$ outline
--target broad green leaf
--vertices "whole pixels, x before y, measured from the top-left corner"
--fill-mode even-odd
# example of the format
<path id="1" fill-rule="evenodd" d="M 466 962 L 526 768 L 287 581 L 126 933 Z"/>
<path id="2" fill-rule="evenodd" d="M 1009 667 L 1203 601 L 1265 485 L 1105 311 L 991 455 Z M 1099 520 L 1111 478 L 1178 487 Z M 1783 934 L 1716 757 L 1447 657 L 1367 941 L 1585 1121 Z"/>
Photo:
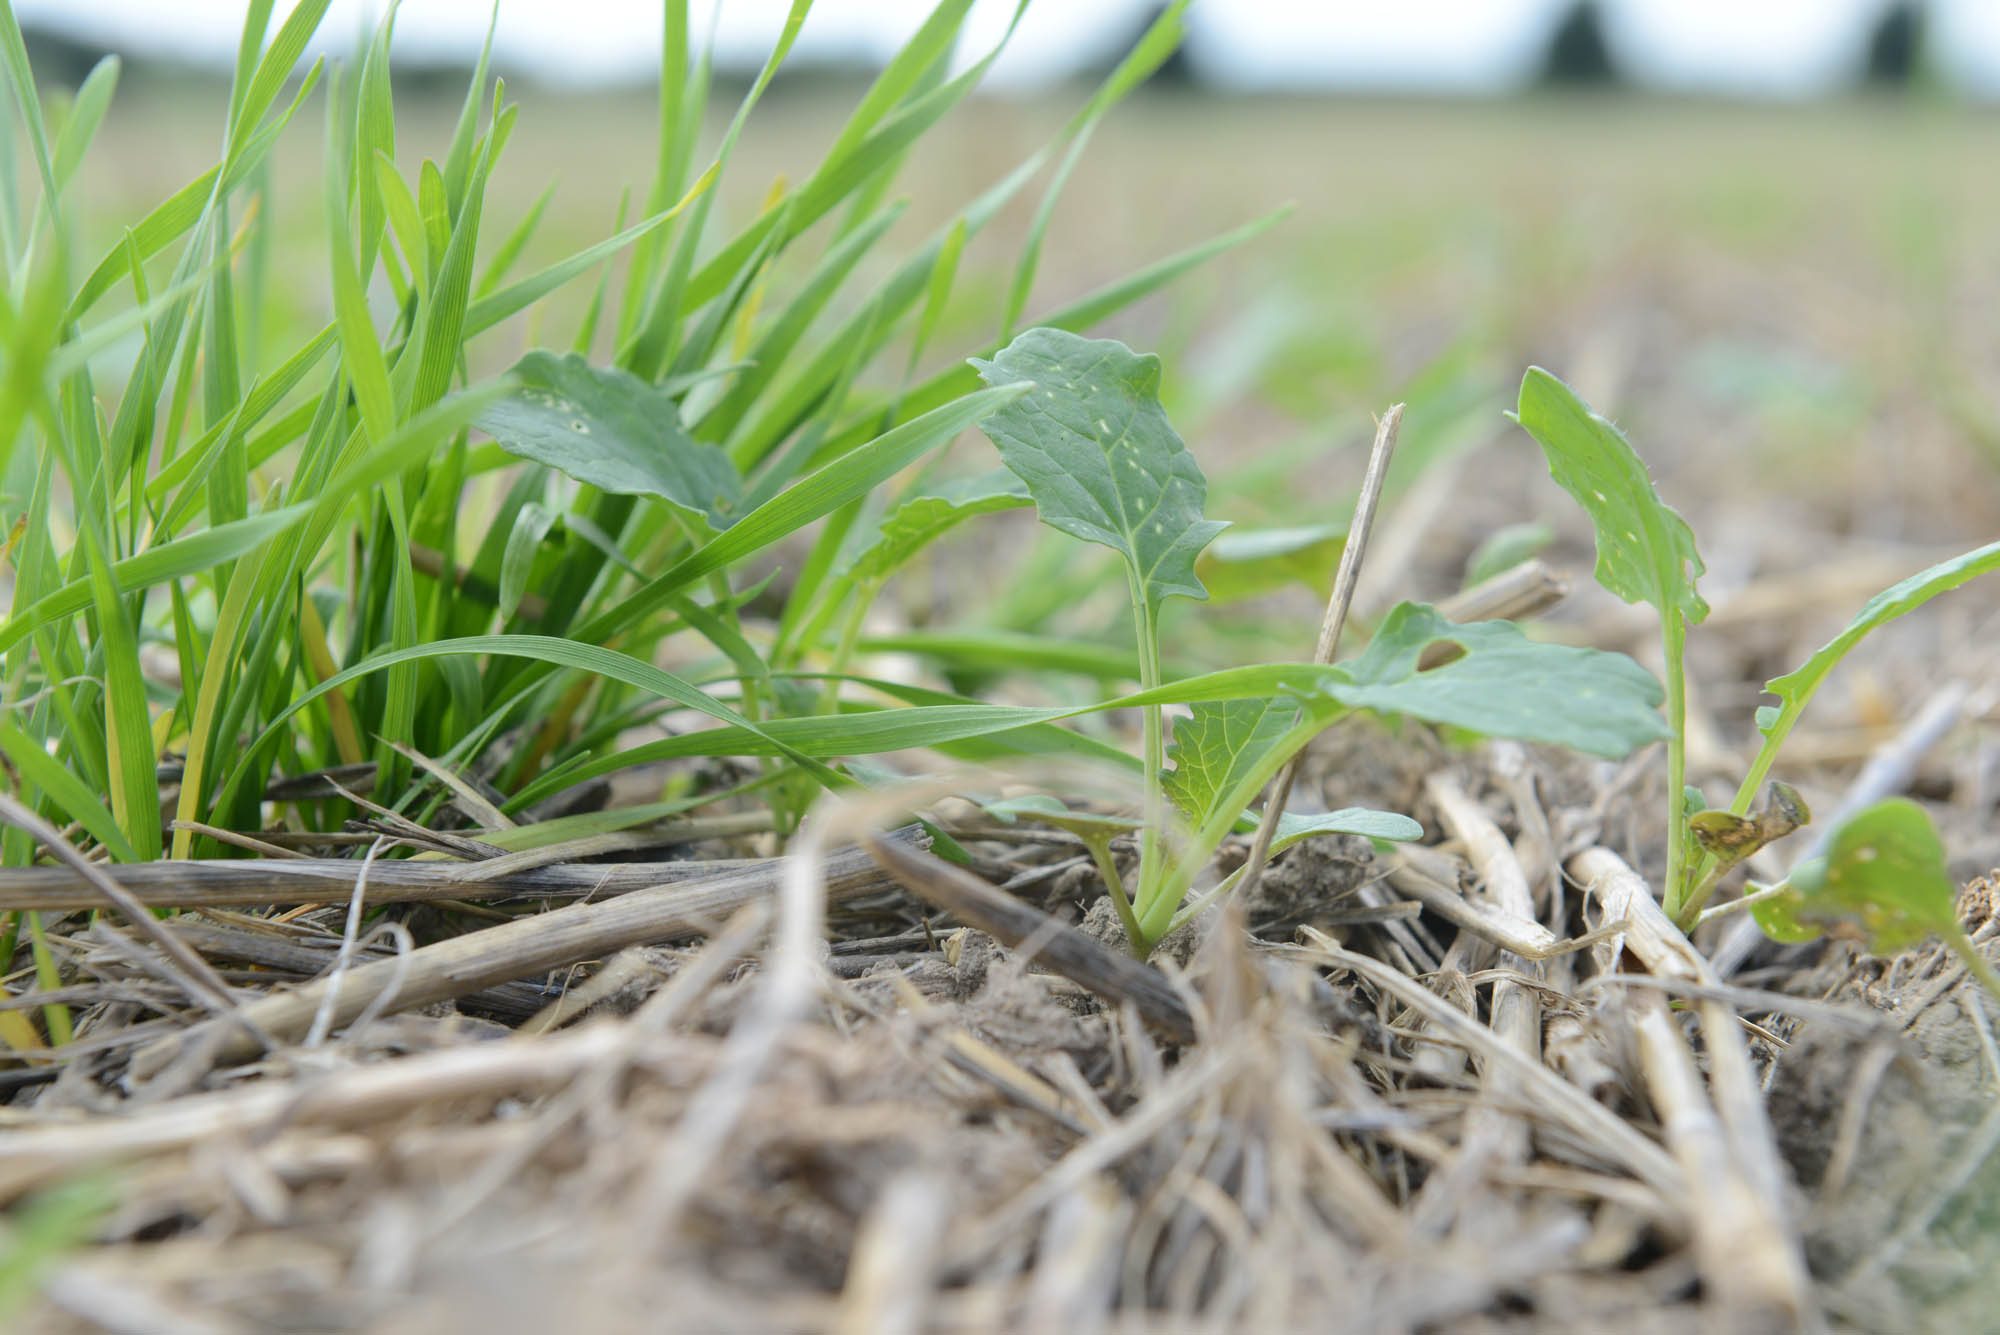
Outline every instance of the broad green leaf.
<path id="1" fill-rule="evenodd" d="M 717 530 L 731 522 L 742 493 L 740 479 L 719 447 L 692 441 L 681 427 L 677 404 L 652 385 L 620 369 L 593 367 L 575 353 L 560 356 L 540 350 L 527 354 L 511 370 L 516 385 L 506 398 L 486 409 L 474 422 L 512 454 L 539 462 L 606 492 L 655 496 L 683 513 L 702 516 Z"/>
<path id="2" fill-rule="evenodd" d="M 1226 525 L 1200 517 L 1207 485 L 1199 467 L 1167 420 L 1158 398 L 1161 369 L 1158 357 L 1137 355 L 1116 340 L 1089 340 L 1055 328 L 1027 330 L 989 361 L 972 362 L 988 385 L 1028 383 L 1035 389 L 982 423 L 1008 467 L 1024 480 L 1044 522 L 1070 535 L 1112 548 L 1126 560 L 1137 591 L 1152 608 L 1168 596 L 1207 597 L 1194 569 L 1194 558 Z"/>
<path id="3" fill-rule="evenodd" d="M 1346 524 L 1326 524 L 1264 529 L 1234 529 L 1217 537 L 1198 559 L 1196 570 L 1214 602 L 1225 603 L 1260 597 L 1297 582 L 1322 595 L 1330 587 L 1345 542 Z"/>
<path id="4" fill-rule="evenodd" d="M 1956 886 L 1948 870 L 1943 847 L 1927 814 L 1908 798 L 1891 798 L 1864 809 L 1834 829 L 1824 856 L 1801 864 L 1788 878 L 1788 893 L 1751 905 L 1752 914 L 1766 933 L 1781 941 L 1797 941 L 1843 925 L 1859 929 L 1873 953 L 1890 954 L 1937 934 L 1950 938 L 1960 932 L 1956 915 Z"/>
<path id="5" fill-rule="evenodd" d="M 1664 691 L 1650 673 L 1623 654 L 1534 642 L 1509 622 L 1452 623 L 1424 604 L 1402 603 L 1391 611 L 1361 656 L 1346 666 L 1352 683 L 1330 682 L 1325 692 L 1348 706 L 1401 714 L 1485 734 L 1561 744 L 1613 759 L 1667 734 L 1657 710 Z M 1437 667 L 1421 667 L 1427 648 L 1452 643 L 1465 649 L 1464 655 Z"/>
<path id="6" fill-rule="evenodd" d="M 1803 916 L 1807 900 L 1801 886 L 1817 886 L 1824 878 L 1825 862 L 1824 858 L 1814 858 L 1802 863 L 1794 869 L 1784 889 L 1773 898 L 1752 902 L 1749 910 L 1758 927 L 1773 941 L 1783 944 L 1801 944 L 1817 940 L 1823 933 L 1823 927 Z"/>
<path id="7" fill-rule="evenodd" d="M 1308 838 L 1326 834 L 1343 834 L 1388 841 L 1405 842 L 1422 838 L 1423 826 L 1409 816 L 1365 808 L 1344 808 L 1336 811 L 1310 814 L 1287 812 L 1280 817 L 1271 846 L 1273 855 Z M 1247 831 L 1256 827 L 1254 818 L 1246 821 Z"/>
<path id="8" fill-rule="evenodd" d="M 1163 779 L 1166 794 L 1193 828 L 1205 828 L 1223 805 L 1239 810 L 1243 802 L 1235 791 L 1251 778 L 1298 721 L 1302 707 L 1297 696 L 1279 695 L 1264 698 L 1196 703 L 1188 716 L 1176 720 L 1167 756 L 1173 767 Z"/>
<path id="9" fill-rule="evenodd" d="M 1596 531 L 1598 555 L 1595 577 L 1606 589 L 1629 602 L 1646 602 L 1665 614 L 1676 608 L 1689 624 L 1703 621 L 1709 610 L 1695 588 L 1704 569 L 1690 526 L 1658 497 L 1648 470 L 1617 427 L 1593 412 L 1567 385 L 1545 370 L 1533 366 L 1523 377 L 1515 419 L 1540 443 L 1555 480 L 1578 501 L 1591 518 Z"/>
<path id="10" fill-rule="evenodd" d="M 856 581 L 884 580 L 952 527 L 970 517 L 1031 504 L 1024 484 L 1008 470 L 996 469 L 984 474 L 943 483 L 922 494 L 906 497 L 889 512 L 857 549 L 848 569 Z"/>

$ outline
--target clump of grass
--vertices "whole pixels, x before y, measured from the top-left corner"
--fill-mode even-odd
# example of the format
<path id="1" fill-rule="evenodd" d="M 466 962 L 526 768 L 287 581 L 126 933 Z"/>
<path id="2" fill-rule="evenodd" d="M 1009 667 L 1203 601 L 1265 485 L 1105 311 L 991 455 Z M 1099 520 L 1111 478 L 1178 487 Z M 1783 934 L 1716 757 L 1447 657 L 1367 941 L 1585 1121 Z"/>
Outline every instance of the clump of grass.
<path id="1" fill-rule="evenodd" d="M 1172 5 L 1049 142 L 902 254 L 883 254 L 909 149 L 969 96 L 1005 42 L 951 74 L 970 0 L 944 0 L 867 88 L 816 169 L 744 220 L 725 219 L 714 189 L 811 7 L 801 0 L 708 158 L 701 154 L 711 63 L 691 45 L 686 4 L 666 4 L 657 142 L 639 221 L 536 272 L 514 272 L 543 212 L 496 218 L 488 195 L 519 113 L 483 51 L 442 157 L 414 161 L 398 147 L 390 13 L 347 65 L 297 67 L 328 3 L 300 0 L 280 21 L 267 0 L 248 6 L 215 165 L 127 226 L 102 256 L 84 254 L 76 171 L 117 92 L 118 61 L 102 62 L 70 101 L 46 115 L 11 8 L 0 4 L 0 89 L 30 171 L 0 171 L 0 447 L 12 599 L 0 624 L 0 755 L 23 802 L 120 861 L 225 852 L 193 827 L 258 828 L 273 778 L 359 765 L 375 802 L 425 819 L 447 796 L 412 759 L 481 775 L 512 816 L 606 760 L 619 733 L 672 710 L 693 710 L 728 726 L 715 750 L 761 757 L 782 824 L 821 786 L 849 782 L 826 759 L 871 749 L 838 684 L 801 688 L 798 671 L 845 664 L 861 614 L 896 562 L 984 503 L 926 482 L 880 526 L 893 547 L 854 568 L 841 557 L 883 490 L 1020 391 L 982 388 L 955 348 L 927 375 L 965 245 L 1052 166 L 1051 200 L 1095 124 L 1173 51 L 1184 6 Z M 272 148 L 317 113 L 324 142 L 320 250 L 333 320 L 294 347 L 263 342 L 263 296 L 296 276 L 272 272 Z M 469 383 L 484 338 L 567 283 L 596 284 L 565 346 L 532 353 L 500 381 Z M 1267 219 L 1152 265 L 1040 320 L 1077 329 L 1101 320 L 1267 225 Z M 781 584 L 770 623 L 749 619 L 753 561 L 817 524 L 809 558 Z M 1022 319 L 1050 211 L 1045 203 L 1020 254 L 999 327 Z M 338 823 L 341 803 L 298 806 L 287 819 L 308 830 Z M 468 489 L 498 478 L 502 497 L 492 516 L 467 512 Z M 0 859 L 17 866 L 36 856 L 31 839 L 0 833 Z M 694 670 L 672 675 L 652 665 L 667 640 Z M 617 350 L 607 366 L 581 355 L 607 334 Z M 109 354 L 137 344 L 128 372 Z"/>

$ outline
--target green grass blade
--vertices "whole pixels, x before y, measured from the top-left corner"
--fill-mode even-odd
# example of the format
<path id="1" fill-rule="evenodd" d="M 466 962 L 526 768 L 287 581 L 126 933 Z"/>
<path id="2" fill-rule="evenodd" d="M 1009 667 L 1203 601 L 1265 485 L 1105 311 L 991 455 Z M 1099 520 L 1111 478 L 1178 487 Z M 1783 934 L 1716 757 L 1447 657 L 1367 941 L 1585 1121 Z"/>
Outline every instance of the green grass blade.
<path id="1" fill-rule="evenodd" d="M 156 759 L 133 625 L 91 525 L 86 524 L 78 537 L 88 566 L 105 681 L 106 769 L 112 777 L 112 812 L 134 850 L 144 859 L 157 858 L 161 849 L 159 793 L 155 776 Z"/>
<path id="2" fill-rule="evenodd" d="M 1256 237 L 1290 213 L 1289 205 L 1159 261 L 1037 319 L 1037 325 L 1080 333 L 1157 291 L 1205 262 Z M 961 365 L 943 370 L 910 391 L 902 399 L 902 411 L 927 411 L 978 386 L 979 376 L 970 366 Z M 873 433 L 876 423 L 873 415 L 833 436 L 825 449 L 835 454 Z M 1001 345 L 989 345 L 976 355 L 990 357 Z"/>
<path id="3" fill-rule="evenodd" d="M 656 379 L 672 354 L 677 326 L 686 313 L 697 309 L 706 302 L 686 294 L 687 276 L 692 267 L 694 253 L 704 231 L 713 195 L 704 191 L 686 221 L 629 344 L 620 353 L 619 364 L 646 379 Z M 748 117 L 791 49 L 813 0 L 794 0 L 772 50 L 738 108 L 716 152 L 712 170 L 719 173 L 726 166 Z M 735 256 L 717 282 L 712 296 L 726 288 L 749 258 L 747 253 Z"/>
<path id="4" fill-rule="evenodd" d="M 240 157 L 302 55 L 323 18 L 331 0 L 301 0 L 289 14 L 259 61 L 255 73 L 234 110 L 229 146 L 224 162 L 231 162 Z"/>
<path id="5" fill-rule="evenodd" d="M 1033 286 L 1046 233 L 1052 219 L 1056 203 L 1071 174 L 1086 150 L 1095 126 L 1094 121 L 1084 126 L 1076 135 L 1058 166 L 1033 218 L 1023 243 L 1002 317 L 999 340 L 1003 344 L 1012 340 Z"/>
<path id="6" fill-rule="evenodd" d="M 349 377 L 360 414 L 371 441 L 380 442 L 391 432 L 395 417 L 394 402 L 383 348 L 368 312 L 366 295 L 355 257 L 354 241 L 348 223 L 347 202 L 339 167 L 343 156 L 338 145 L 338 117 L 329 111 L 324 162 L 325 215 L 329 234 L 333 294 L 343 367 Z"/>
<path id="7" fill-rule="evenodd" d="M 511 634 L 469 637 L 384 651 L 339 673 L 292 701 L 269 721 L 264 734 L 248 749 L 253 753 L 286 719 L 324 694 L 368 674 L 444 656 L 501 656 L 528 659 L 555 667 L 575 670 L 621 682 L 714 718 L 770 749 L 762 754 L 780 754 L 807 768 L 824 782 L 838 786 L 842 780 L 816 760 L 767 730 L 774 725 L 756 725 L 694 684 L 643 661 L 611 649 L 548 636 Z"/>
<path id="8" fill-rule="evenodd" d="M 556 192 L 556 184 L 552 182 L 536 199 L 522 218 L 494 250 L 478 280 L 476 290 L 478 296 L 483 297 L 491 293 L 517 261 L 540 223 L 548 206 Z"/>
<path id="9" fill-rule="evenodd" d="M 740 419 L 770 386 L 810 326 L 856 266 L 904 212 L 905 205 L 897 203 L 884 208 L 876 216 L 855 229 L 827 252 L 788 304 L 751 347 L 746 358 L 755 364 L 741 374 L 727 392 L 691 426 L 702 431 L 708 422 L 720 423 L 725 430 Z M 725 432 L 710 430 L 707 434 L 715 437 Z"/>
<path id="10" fill-rule="evenodd" d="M 42 790 L 66 819 L 75 821 L 119 862 L 133 862 L 142 860 L 108 808 L 81 778 L 50 755 L 43 745 L 0 716 L 0 750 L 26 781 Z"/>
<path id="11" fill-rule="evenodd" d="M 5 63 L 8 85 L 28 141 L 42 186 L 45 207 L 60 227 L 59 186 L 23 36 L 10 3 L 0 3 L 0 61 Z"/>
<path id="12" fill-rule="evenodd" d="M 727 568 L 868 492 L 986 416 L 1025 393 L 1025 387 L 1006 386 L 972 395 L 884 434 L 873 442 L 803 478 L 745 516 L 733 526 L 687 556 L 656 583 L 674 591 L 710 573 Z"/>
<path id="13" fill-rule="evenodd" d="M 469 339 L 518 312 L 620 250 L 656 232 L 707 191 L 717 175 L 712 167 L 672 208 L 657 213 L 606 239 L 473 302 L 466 315 L 464 337 Z"/>
<path id="14" fill-rule="evenodd" d="M 121 62 L 116 55 L 108 55 L 98 61 L 77 91 L 67 120 L 59 134 L 53 157 L 52 170 L 58 189 L 66 187 L 86 153 L 99 128 L 113 98 L 121 69 Z"/>
<path id="15" fill-rule="evenodd" d="M 448 147 L 441 176 L 445 196 L 454 218 L 471 171 L 477 126 L 489 75 L 493 39 L 499 12 L 499 2 L 495 0 L 486 35 Z"/>

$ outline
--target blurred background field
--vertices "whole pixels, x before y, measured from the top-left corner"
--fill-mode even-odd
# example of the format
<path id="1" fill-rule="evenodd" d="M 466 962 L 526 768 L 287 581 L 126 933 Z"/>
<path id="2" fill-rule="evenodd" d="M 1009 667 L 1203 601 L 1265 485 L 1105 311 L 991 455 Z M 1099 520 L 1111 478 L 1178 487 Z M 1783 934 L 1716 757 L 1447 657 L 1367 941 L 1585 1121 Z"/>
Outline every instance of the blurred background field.
<path id="1" fill-rule="evenodd" d="M 1780 107 L 1586 95 L 1538 95 L 1496 102 L 1235 98 L 1149 92 L 1106 123 L 1057 206 L 1031 310 L 1061 304 L 1131 269 L 1289 203 L 1295 211 L 1272 231 L 1118 322 L 1116 332 L 1169 358 L 1169 400 L 1198 454 L 1217 461 L 1301 438 L 1351 445 L 1366 416 L 1443 358 L 1490 377 L 1495 424 L 1505 381 L 1531 361 L 1562 370 L 1647 444 L 1668 475 L 1693 439 L 1731 446 L 1768 479 L 1811 490 L 1846 484 L 1827 468 L 1833 454 L 1870 479 L 1868 509 L 1908 510 L 1911 489 L 1934 487 L 1923 522 L 1942 540 L 1974 534 L 1994 516 L 1961 481 L 2000 466 L 2000 357 L 1991 313 L 2000 294 L 2000 117 L 1982 108 L 1869 99 Z M 649 159 L 654 114 L 642 97 L 582 97 L 532 85 L 509 88 L 524 110 L 493 190 L 497 232 L 551 191 L 544 222 L 522 261 L 529 268 L 601 238 Z M 138 87 L 114 104 L 98 152 L 85 163 L 79 195 L 102 240 L 211 163 L 220 87 Z M 1058 89 L 1029 102 L 991 98 L 970 104 L 918 148 L 905 184 L 911 206 L 892 236 L 919 237 L 1047 136 L 1079 99 Z M 726 216 L 746 218 L 780 177 L 796 179 L 815 163 L 851 94 L 820 84 L 789 93 L 781 76 L 721 186 Z M 281 142 L 274 173 L 281 269 L 303 279 L 271 292 L 273 330 L 303 337 L 330 318 L 319 250 L 318 139 L 300 132 Z M 974 242 L 945 326 L 964 340 L 992 332 L 1011 263 L 1038 200 L 1028 195 Z M 535 343 L 567 340 L 589 287 L 578 283 L 540 314 L 480 347 L 497 371 Z M 401 141 L 416 154 L 441 153 L 457 103 L 403 97 Z"/>

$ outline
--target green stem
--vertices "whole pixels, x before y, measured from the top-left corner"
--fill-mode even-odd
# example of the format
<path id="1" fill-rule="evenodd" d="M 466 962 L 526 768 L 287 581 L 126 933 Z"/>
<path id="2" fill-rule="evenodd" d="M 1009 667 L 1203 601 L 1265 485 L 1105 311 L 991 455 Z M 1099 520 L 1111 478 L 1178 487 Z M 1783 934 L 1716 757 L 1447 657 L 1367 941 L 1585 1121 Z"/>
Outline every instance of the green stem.
<path id="1" fill-rule="evenodd" d="M 2000 1000 L 2000 977 L 1964 931 L 1954 926 L 1946 936 L 1947 943 L 1967 969 L 1996 1000 Z"/>
<path id="2" fill-rule="evenodd" d="M 1177 911 L 1161 934 L 1162 939 L 1192 921 L 1213 904 L 1220 902 L 1241 881 L 1245 867 L 1240 867 L 1209 890 Z"/>
<path id="3" fill-rule="evenodd" d="M 1686 713 L 1686 689 L 1684 663 L 1685 620 L 1677 608 L 1670 608 L 1661 615 L 1667 695 L 1669 735 L 1667 739 L 1668 777 L 1668 839 L 1666 875 L 1664 882 L 1664 909 L 1668 916 L 1678 921 L 1684 912 L 1686 885 L 1687 817 L 1684 798 L 1686 767 L 1685 735 Z"/>
<path id="4" fill-rule="evenodd" d="M 855 652 L 866 615 L 878 591 L 878 586 L 872 582 L 864 582 L 856 585 L 843 621 L 839 640 L 829 666 L 829 678 L 823 689 L 820 708 L 821 713 L 832 713 L 837 700 L 841 676 L 845 674 Z"/>
<path id="5" fill-rule="evenodd" d="M 1801 713 L 1804 703 L 1802 699 L 1786 703 L 1773 723 L 1727 810 L 1734 815 L 1745 816 L 1774 764 L 1776 757 Z M 1693 878 L 1700 887 L 1682 910 L 1681 918 L 1691 919 L 1713 891 L 1716 882 L 1730 868 L 1718 865 L 1719 858 L 1704 850 L 1693 873 Z M 1679 924 L 1685 929 L 1689 924 L 1682 920 Z"/>
<path id="6" fill-rule="evenodd" d="M 1700 862 L 1685 874 L 1695 882 L 1695 888 L 1685 899 L 1674 917 L 1676 924 L 1685 932 L 1691 931 L 1706 916 L 1702 911 L 1725 875 L 1739 865 L 1742 858 L 1723 860 L 1704 849 Z"/>
<path id="7" fill-rule="evenodd" d="M 1693 922 L 1685 931 L 1698 927 L 1710 921 L 1783 895 L 1791 889 L 1789 879 L 1766 886 L 1760 886 L 1753 882 L 1746 886 L 1746 893 L 1741 897 L 1712 909 L 1693 915 Z"/>
<path id="8" fill-rule="evenodd" d="M 1143 931 L 1134 913 L 1131 900 L 1118 869 L 1110 847 L 1110 835 L 1100 837 L 1080 836 L 1091 855 L 1106 885 L 1108 893 L 1121 924 L 1127 934 L 1128 942 L 1135 954 L 1140 954 L 1144 942 Z"/>
<path id="9" fill-rule="evenodd" d="M 1144 804 L 1138 889 L 1133 909 L 1141 922 L 1149 918 L 1162 887 L 1164 803 L 1161 774 L 1165 767 L 1163 714 L 1159 705 L 1147 705 L 1142 708 L 1145 751 Z M 1151 690 L 1160 686 L 1160 666 L 1154 607 L 1147 601 L 1136 571 L 1128 571 L 1136 619 L 1137 647 L 1142 689 Z M 1155 941 L 1134 938 L 1135 952 L 1148 952 Z"/>

